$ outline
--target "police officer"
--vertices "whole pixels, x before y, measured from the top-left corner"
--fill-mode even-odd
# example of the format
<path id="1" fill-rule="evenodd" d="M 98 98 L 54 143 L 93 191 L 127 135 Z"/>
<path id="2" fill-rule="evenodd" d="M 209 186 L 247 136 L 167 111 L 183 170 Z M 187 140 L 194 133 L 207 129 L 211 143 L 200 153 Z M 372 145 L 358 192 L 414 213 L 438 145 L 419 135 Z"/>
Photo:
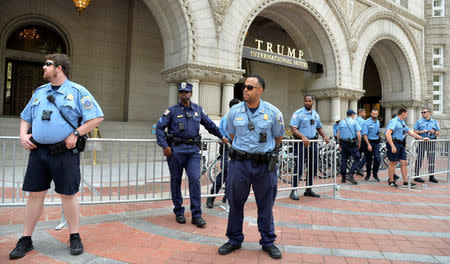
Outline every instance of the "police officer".
<path id="1" fill-rule="evenodd" d="M 342 183 L 346 183 L 346 180 L 356 185 L 357 183 L 354 179 L 354 175 L 359 165 L 360 154 L 359 151 L 361 144 L 361 133 L 360 135 L 361 128 L 359 124 L 355 119 L 356 114 L 351 108 L 347 112 L 347 118 L 343 120 L 339 123 L 337 135 L 341 150 L 341 166 L 340 173 L 342 177 Z M 351 168 L 349 173 L 349 177 L 346 176 L 347 162 L 350 155 L 353 157 L 354 161 Z"/>
<path id="2" fill-rule="evenodd" d="M 333 125 L 333 136 L 336 140 L 337 138 L 337 136 L 338 126 L 340 122 L 340 117 L 338 116 L 336 116 L 334 120 L 335 123 Z"/>
<path id="3" fill-rule="evenodd" d="M 386 129 L 385 134 L 387 143 L 387 153 L 389 161 L 388 167 L 388 171 L 389 177 L 388 185 L 394 187 L 399 187 L 395 182 L 394 174 L 396 165 L 399 160 L 401 164 L 401 171 L 403 178 L 403 185 L 406 186 L 408 185 L 407 178 L 407 160 L 405 148 L 406 144 L 406 133 L 417 139 L 422 140 L 429 141 L 429 138 L 424 138 L 418 135 L 412 130 L 407 127 L 404 120 L 406 120 L 408 113 L 405 108 L 400 108 L 397 113 L 397 116 L 390 120 Z M 413 186 L 416 184 L 412 183 L 410 184 Z"/>
<path id="4" fill-rule="evenodd" d="M 377 109 L 371 109 L 371 118 L 369 118 L 362 123 L 362 131 L 364 146 L 364 153 L 367 160 L 366 166 L 367 172 L 365 179 L 367 182 L 370 178 L 371 172 L 373 172 L 373 178 L 378 182 L 380 181 L 377 174 L 380 166 L 381 157 L 380 156 L 380 146 L 379 148 L 380 140 L 379 134 L 380 130 L 380 123 L 377 118 L 379 113 Z M 372 160 L 374 161 L 372 170 Z"/>
<path id="5" fill-rule="evenodd" d="M 273 207 L 277 192 L 277 171 L 276 166 L 277 154 L 275 150 L 276 144 L 280 150 L 284 128 L 282 113 L 274 106 L 260 99 L 265 87 L 265 82 L 261 76 L 251 73 L 245 81 L 245 87 L 243 93 L 244 102 L 238 104 L 232 107 L 228 115 L 227 128 L 230 135 L 233 140 L 230 152 L 229 172 L 225 191 L 230 207 L 226 236 L 230 239 L 218 249 L 219 254 L 226 255 L 241 247 L 244 237 L 242 231 L 244 212 L 244 206 L 252 185 L 258 210 L 258 229 L 261 235 L 260 243 L 263 251 L 267 252 L 271 258 L 280 259 L 283 255 L 274 244 L 276 237 L 274 232 Z"/>
<path id="6" fill-rule="evenodd" d="M 367 145 L 366 145 L 364 140 L 362 138 L 361 142 L 361 146 L 359 150 L 360 154 L 361 157 L 362 155 L 362 158 L 359 163 L 359 165 L 357 169 L 357 174 L 361 176 L 363 176 L 362 168 L 363 168 L 366 163 L 366 157 L 361 154 L 365 153 L 367 150 Z M 362 129 L 362 125 L 365 120 L 366 113 L 364 108 L 360 108 L 359 110 L 358 108 L 358 114 L 356 120 Z"/>
<path id="7" fill-rule="evenodd" d="M 220 158 L 223 162 L 222 166 L 223 172 L 222 171 L 217 174 L 215 181 L 210 191 L 211 194 L 215 194 L 219 192 L 222 186 L 222 174 L 223 176 L 223 182 L 225 182 L 227 177 L 228 167 L 229 151 L 227 145 L 221 147 L 221 151 L 225 150 L 223 154 L 224 156 Z M 221 119 L 219 124 L 219 128 L 222 134 L 231 142 L 231 138 L 226 128 L 226 124 L 228 116 L 227 112 Z M 214 204 L 215 197 L 208 197 L 206 201 L 206 206 L 209 208 L 213 208 Z M 233 98 L 235 99 L 230 100 L 229 105 L 230 108 L 236 104 L 240 103 L 239 99 Z M 226 197 L 224 196 L 223 202 L 225 202 Z"/>
<path id="8" fill-rule="evenodd" d="M 314 101 L 313 95 L 306 95 L 304 98 L 304 107 L 294 112 L 290 121 L 290 127 L 293 134 L 296 139 L 301 139 L 302 143 L 295 144 L 294 151 L 294 157 L 295 164 L 294 168 L 293 187 L 298 187 L 297 167 L 299 172 L 298 175 L 302 175 L 303 171 L 304 161 L 308 163 L 308 175 L 307 186 L 311 186 L 313 183 L 313 177 L 317 174 L 318 152 L 318 142 L 310 142 L 310 140 L 317 140 L 318 138 L 317 133 L 322 136 L 326 143 L 328 144 L 330 140 L 323 132 L 319 114 L 314 110 L 312 108 Z M 318 198 L 320 195 L 312 191 L 312 188 L 307 188 L 304 193 L 304 196 L 309 196 Z M 291 199 L 295 200 L 299 200 L 297 190 L 292 190 L 290 196 Z"/>
<path id="9" fill-rule="evenodd" d="M 29 192 L 29 196 L 25 210 L 24 226 L 23 235 L 19 240 L 16 246 L 10 253 L 9 258 L 14 259 L 23 257 L 25 253 L 33 249 L 33 244 L 31 238 L 34 228 L 42 212 L 44 199 L 53 179 L 55 186 L 55 191 L 60 194 L 63 210 L 70 230 L 70 254 L 75 255 L 83 253 L 83 246 L 79 233 L 79 206 L 76 194 L 79 190 L 80 178 L 80 156 L 76 144 L 79 137 L 86 134 L 95 128 L 103 119 L 103 113 L 100 107 L 88 90 L 82 86 L 68 80 L 71 64 L 70 58 L 64 54 L 50 54 L 45 57 L 46 62 L 43 67 L 43 78 L 49 82 L 36 89 L 31 99 L 21 114 L 20 133 L 20 141 L 24 148 L 30 151 L 28 164 L 23 184 L 23 191 Z M 69 121 L 76 129 L 70 126 Z"/>
<path id="10" fill-rule="evenodd" d="M 414 132 L 425 138 L 429 138 L 431 140 L 435 140 L 439 136 L 440 130 L 439 126 L 436 120 L 432 119 L 430 110 L 426 108 L 422 110 L 422 118 L 417 121 L 414 127 Z M 418 142 L 417 153 L 417 159 L 415 165 L 415 172 L 416 176 L 419 175 L 419 172 L 425 152 L 427 152 L 428 160 L 428 170 L 430 173 L 434 173 L 435 155 L 436 141 L 431 141 L 426 143 L 424 142 Z M 429 178 L 430 182 L 438 183 L 438 180 L 432 174 Z M 414 181 L 420 182 L 424 182 L 423 178 L 415 178 Z"/>
<path id="11" fill-rule="evenodd" d="M 175 217 L 176 221 L 180 224 L 186 223 L 184 212 L 183 201 L 180 187 L 181 187 L 183 168 L 185 169 L 189 180 L 190 208 L 192 215 L 191 223 L 199 227 L 203 227 L 207 224 L 202 217 L 201 204 L 200 173 L 200 162 L 201 156 L 199 152 L 201 143 L 201 138 L 199 135 L 200 123 L 212 134 L 222 139 L 223 143 L 230 143 L 222 134 L 219 129 L 213 122 L 204 112 L 202 107 L 190 101 L 192 94 L 192 84 L 184 82 L 179 84 L 178 89 L 180 102 L 168 108 L 159 120 L 156 128 L 157 144 L 163 148 L 163 152 L 166 157 L 171 176 L 170 185 Z M 168 133 L 163 132 L 168 128 Z"/>

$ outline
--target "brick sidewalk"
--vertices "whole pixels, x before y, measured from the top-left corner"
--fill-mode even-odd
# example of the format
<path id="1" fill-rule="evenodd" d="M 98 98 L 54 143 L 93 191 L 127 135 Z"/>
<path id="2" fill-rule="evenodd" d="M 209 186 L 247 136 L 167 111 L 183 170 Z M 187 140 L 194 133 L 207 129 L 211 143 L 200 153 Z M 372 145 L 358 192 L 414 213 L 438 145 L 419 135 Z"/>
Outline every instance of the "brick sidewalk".
<path id="1" fill-rule="evenodd" d="M 221 199 L 216 199 L 216 207 L 212 209 L 203 208 L 204 217 L 207 222 L 206 228 L 200 229 L 190 224 L 190 213 L 186 212 L 187 224 L 181 226 L 175 222 L 170 201 L 106 205 L 81 205 L 81 223 L 80 232 L 85 248 L 85 253 L 79 256 L 71 256 L 67 247 L 68 233 L 67 228 L 57 231 L 53 229 L 59 222 L 60 206 L 46 207 L 33 236 L 35 248 L 23 258 L 9 263 L 246 263 L 417 263 L 450 263 L 450 183 L 441 180 L 439 185 L 427 182 L 410 191 L 403 188 L 394 189 L 387 186 L 385 181 L 380 183 L 363 181 L 358 176 L 359 186 L 343 185 L 337 200 L 323 195 L 319 199 L 302 196 L 299 202 L 288 199 L 288 192 L 279 193 L 274 209 L 277 239 L 276 243 L 283 252 L 283 259 L 276 261 L 260 250 L 256 218 L 257 214 L 254 199 L 250 198 L 246 206 L 244 225 L 245 242 L 242 249 L 224 257 L 217 253 L 218 247 L 227 241 L 225 235 L 227 219 L 227 213 L 219 207 Z M 23 208 L 0 208 L 0 263 L 8 263 L 8 255 L 20 236 L 23 226 Z M 322 194 L 332 194 L 328 190 L 318 191 Z"/>

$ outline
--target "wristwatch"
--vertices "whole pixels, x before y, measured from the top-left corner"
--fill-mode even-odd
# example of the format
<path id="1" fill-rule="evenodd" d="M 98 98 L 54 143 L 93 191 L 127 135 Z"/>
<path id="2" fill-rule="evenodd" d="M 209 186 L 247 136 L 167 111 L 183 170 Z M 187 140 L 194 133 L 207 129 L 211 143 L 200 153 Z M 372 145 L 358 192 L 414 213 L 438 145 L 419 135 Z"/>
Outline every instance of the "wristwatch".
<path id="1" fill-rule="evenodd" d="M 78 130 L 74 130 L 73 133 L 75 136 L 79 137 L 80 135 L 79 131 Z"/>

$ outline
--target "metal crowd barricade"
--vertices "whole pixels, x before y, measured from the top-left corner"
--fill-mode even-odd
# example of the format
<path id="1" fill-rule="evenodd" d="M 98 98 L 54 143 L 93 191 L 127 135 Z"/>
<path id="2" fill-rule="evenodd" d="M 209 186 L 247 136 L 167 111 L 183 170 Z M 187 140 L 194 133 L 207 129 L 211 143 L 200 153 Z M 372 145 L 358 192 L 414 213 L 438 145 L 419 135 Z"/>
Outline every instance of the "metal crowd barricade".
<path id="1" fill-rule="evenodd" d="M 449 155 L 450 139 L 437 139 L 428 141 L 419 140 L 415 140 L 411 142 L 411 145 L 408 158 L 408 189 L 410 189 L 412 180 L 416 178 L 433 176 L 438 177 L 441 181 L 444 176 L 447 182 L 450 182 L 450 159 Z"/>
<path id="2" fill-rule="evenodd" d="M 162 153 L 162 149 L 156 143 L 156 139 L 123 139 L 89 138 L 86 149 L 80 156 L 80 168 L 82 176 L 78 196 L 81 204 L 90 204 L 134 202 L 171 199 L 170 188 L 170 174 L 166 160 Z M 22 191 L 23 180 L 27 167 L 29 152 L 23 148 L 18 137 L 0 137 L 0 206 L 23 206 L 26 202 L 27 193 Z M 223 196 L 224 182 L 224 176 L 221 180 L 221 191 L 216 194 L 211 194 L 211 189 L 217 185 L 216 176 L 224 170 L 225 153 L 225 147 L 219 140 L 204 139 L 201 148 L 200 180 L 202 197 Z M 311 169 L 307 161 L 304 163 L 302 174 L 298 178 L 298 187 L 291 187 L 295 172 L 299 172 L 300 162 L 296 162 L 298 153 L 293 152 L 294 147 L 302 142 L 298 140 L 283 141 L 283 149 L 280 153 L 278 165 L 278 191 L 307 188 L 307 172 Z M 317 144 L 317 152 L 313 157 L 318 167 L 316 176 L 313 180 L 313 187 L 336 186 L 336 146 L 334 142 L 327 144 L 321 141 L 313 140 L 311 144 Z M 46 205 L 52 205 L 61 204 L 61 200 L 51 187 L 44 201 Z M 182 180 L 182 194 L 185 199 L 189 197 L 188 179 L 185 174 Z M 307 151 L 306 147 L 301 151 Z M 293 167 L 297 165 L 297 171 Z"/>

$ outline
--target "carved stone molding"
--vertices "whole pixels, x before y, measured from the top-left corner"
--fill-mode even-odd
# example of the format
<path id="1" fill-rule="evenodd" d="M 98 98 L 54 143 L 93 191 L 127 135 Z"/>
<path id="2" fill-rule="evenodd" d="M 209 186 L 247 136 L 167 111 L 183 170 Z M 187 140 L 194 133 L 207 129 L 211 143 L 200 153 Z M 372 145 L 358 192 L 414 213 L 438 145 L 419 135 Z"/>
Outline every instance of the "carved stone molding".
<path id="1" fill-rule="evenodd" d="M 191 42 L 192 49 L 192 53 L 190 54 L 191 60 L 195 61 L 197 58 L 197 37 L 196 32 L 197 34 L 197 28 L 191 12 L 190 4 L 190 0 L 178 0 L 180 5 L 182 8 L 185 14 L 185 18 L 187 23 L 190 36 L 192 43 Z"/>
<path id="2" fill-rule="evenodd" d="M 336 38 L 334 33 L 330 26 L 328 21 L 322 16 L 320 12 L 316 9 L 306 0 L 284 0 L 283 3 L 293 3 L 302 7 L 319 23 L 321 27 L 325 32 L 331 45 L 332 53 L 334 57 L 334 66 L 336 70 L 336 80 L 337 86 L 342 86 L 342 64 L 340 56 Z M 244 24 L 242 26 L 241 31 L 239 35 L 238 46 L 236 50 L 241 51 L 236 54 L 236 68 L 241 68 L 242 58 L 242 51 L 246 35 L 249 28 L 251 24 L 257 15 L 263 10 L 273 4 L 280 2 L 280 0 L 262 0 L 249 14 L 246 19 Z"/>
<path id="3" fill-rule="evenodd" d="M 163 79 L 168 83 L 176 83 L 190 79 L 194 79 L 205 82 L 214 82 L 228 84 L 233 84 L 239 81 L 242 77 L 244 70 L 240 70 L 225 68 L 209 65 L 194 63 L 188 63 L 171 69 L 165 70 L 161 72 Z"/>
<path id="4" fill-rule="evenodd" d="M 401 101 L 382 101 L 380 102 L 383 107 L 398 108 L 402 107 L 407 108 L 422 108 L 426 107 L 426 101 L 408 100 L 403 100 Z"/>
<path id="5" fill-rule="evenodd" d="M 224 22 L 227 11 L 233 0 L 209 0 L 211 8 L 213 13 L 214 19 L 216 26 L 217 36 L 219 36 L 222 29 L 222 26 Z"/>
<path id="6" fill-rule="evenodd" d="M 365 91 L 366 90 L 357 90 L 345 88 L 326 88 L 324 89 L 319 89 L 307 90 L 306 89 L 305 94 L 311 94 L 317 99 L 334 98 L 338 98 L 352 100 L 358 100 L 364 95 Z"/>
<path id="7" fill-rule="evenodd" d="M 388 9 L 393 12 L 410 20 L 422 26 L 425 26 L 426 22 L 425 19 L 422 19 L 399 7 L 391 3 L 391 1 L 383 0 L 371 0 L 374 2 Z"/>

